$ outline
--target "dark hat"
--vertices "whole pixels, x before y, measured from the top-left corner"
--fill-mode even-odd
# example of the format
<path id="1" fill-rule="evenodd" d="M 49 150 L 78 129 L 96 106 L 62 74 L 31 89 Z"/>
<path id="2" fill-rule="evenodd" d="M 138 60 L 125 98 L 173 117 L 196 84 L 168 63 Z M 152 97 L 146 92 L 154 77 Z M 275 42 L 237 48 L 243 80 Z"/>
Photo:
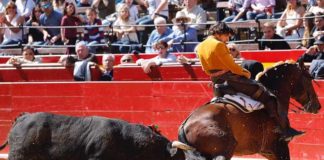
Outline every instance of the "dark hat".
<path id="1" fill-rule="evenodd" d="M 321 35 L 319 39 L 317 39 L 314 43 L 315 45 L 319 45 L 324 44 L 324 35 Z"/>

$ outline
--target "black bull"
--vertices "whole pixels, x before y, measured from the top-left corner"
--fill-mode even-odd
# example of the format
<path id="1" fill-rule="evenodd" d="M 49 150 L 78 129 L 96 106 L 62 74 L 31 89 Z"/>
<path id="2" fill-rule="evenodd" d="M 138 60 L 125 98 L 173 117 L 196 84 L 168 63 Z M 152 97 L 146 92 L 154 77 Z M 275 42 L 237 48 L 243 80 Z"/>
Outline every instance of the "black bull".
<path id="1" fill-rule="evenodd" d="M 101 117 L 75 117 L 45 113 L 35 113 L 33 114 L 25 114 L 17 118 L 9 134 L 9 138 L 6 144 L 0 147 L 1 150 L 8 143 L 10 147 L 9 156 L 9 160 L 179 160 L 184 159 L 184 151 L 173 148 L 171 142 L 166 138 L 148 127 L 138 124 L 132 124 L 122 120 L 114 119 L 109 119 Z"/>

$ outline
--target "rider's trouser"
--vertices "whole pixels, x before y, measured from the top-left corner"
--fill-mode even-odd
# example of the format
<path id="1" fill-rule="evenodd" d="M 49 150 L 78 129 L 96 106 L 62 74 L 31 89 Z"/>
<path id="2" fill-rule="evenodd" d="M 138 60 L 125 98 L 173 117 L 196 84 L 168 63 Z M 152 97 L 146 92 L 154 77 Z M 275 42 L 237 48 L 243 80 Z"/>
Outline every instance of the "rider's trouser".
<path id="1" fill-rule="evenodd" d="M 228 72 L 224 74 L 217 77 L 211 77 L 212 80 L 214 84 L 214 92 L 215 96 L 222 96 L 225 94 L 232 94 L 238 92 L 240 92 L 249 96 L 254 99 L 263 103 L 264 104 L 266 109 L 270 116 L 275 118 L 276 121 L 280 124 L 281 128 L 285 130 L 289 128 L 290 127 L 289 122 L 287 115 L 287 111 L 285 111 L 283 107 L 280 106 L 280 103 L 274 95 L 268 91 L 266 89 L 262 84 L 254 80 L 246 78 L 246 77 L 234 74 L 230 72 Z"/>

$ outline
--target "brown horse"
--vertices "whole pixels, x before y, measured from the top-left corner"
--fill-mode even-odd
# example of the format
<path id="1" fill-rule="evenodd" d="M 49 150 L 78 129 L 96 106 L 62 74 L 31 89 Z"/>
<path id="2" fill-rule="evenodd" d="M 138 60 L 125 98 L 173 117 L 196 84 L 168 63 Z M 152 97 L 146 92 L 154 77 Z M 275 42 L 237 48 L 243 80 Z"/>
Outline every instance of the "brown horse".
<path id="1" fill-rule="evenodd" d="M 199 156 L 208 160 L 229 159 L 234 155 L 248 155 L 257 153 L 271 160 L 286 160 L 290 159 L 288 142 L 280 139 L 280 130 L 274 119 L 270 118 L 264 109 L 245 114 L 230 104 L 219 102 L 215 103 L 208 103 L 192 112 L 188 118 L 183 123 L 179 129 L 179 140 L 193 148 L 194 151 L 189 152 L 193 156 Z M 305 68 L 303 62 L 297 63 L 282 63 L 276 66 L 267 70 L 259 77 L 259 81 L 276 95 L 285 108 L 284 110 L 288 111 L 290 96 L 298 102 L 303 105 L 305 111 L 311 113 L 317 113 L 321 106 L 312 85 L 312 80 L 310 75 Z"/>

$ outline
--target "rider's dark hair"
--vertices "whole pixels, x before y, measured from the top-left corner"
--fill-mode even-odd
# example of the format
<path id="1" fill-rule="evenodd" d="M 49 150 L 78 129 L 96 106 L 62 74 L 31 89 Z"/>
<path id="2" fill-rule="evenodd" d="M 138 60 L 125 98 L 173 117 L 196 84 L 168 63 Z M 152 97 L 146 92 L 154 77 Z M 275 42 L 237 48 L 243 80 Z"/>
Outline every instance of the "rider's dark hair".
<path id="1" fill-rule="evenodd" d="M 233 29 L 228 26 L 225 22 L 216 22 L 216 24 L 212 25 L 209 30 L 208 33 L 209 31 L 209 35 L 220 34 L 231 34 L 233 35 L 235 33 Z"/>

